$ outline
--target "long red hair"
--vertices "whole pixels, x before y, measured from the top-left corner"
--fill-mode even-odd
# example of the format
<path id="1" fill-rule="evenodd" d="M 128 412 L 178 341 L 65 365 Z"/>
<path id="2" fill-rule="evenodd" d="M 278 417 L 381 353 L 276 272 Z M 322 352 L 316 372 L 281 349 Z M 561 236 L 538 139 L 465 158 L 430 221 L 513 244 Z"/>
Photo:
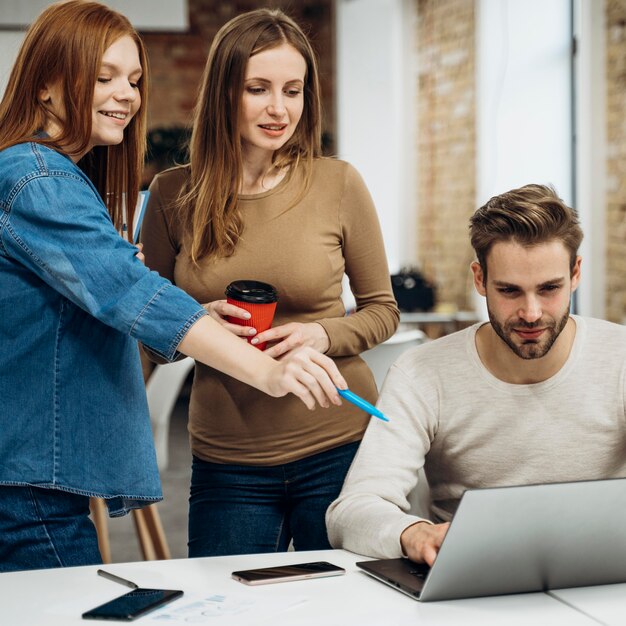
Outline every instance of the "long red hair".
<path id="1" fill-rule="evenodd" d="M 84 0 L 71 0 L 52 5 L 43 11 L 28 30 L 11 73 L 0 107 L 0 150 L 19 143 L 34 141 L 62 152 L 70 145 L 78 155 L 88 148 L 92 131 L 92 107 L 95 86 L 104 52 L 120 37 L 129 36 L 136 42 L 143 74 L 137 85 L 142 104 L 126 128 L 124 141 L 118 145 L 95 147 L 80 160 L 79 165 L 94 183 L 107 207 L 115 226 L 121 231 L 124 219 L 124 203 L 127 208 L 126 222 L 131 230 L 145 152 L 148 79 L 147 57 L 141 39 L 126 17 L 102 4 Z M 45 126 L 46 111 L 39 97 L 41 90 L 50 85 L 60 85 L 65 113 L 60 135 L 53 138 L 36 136 Z"/>

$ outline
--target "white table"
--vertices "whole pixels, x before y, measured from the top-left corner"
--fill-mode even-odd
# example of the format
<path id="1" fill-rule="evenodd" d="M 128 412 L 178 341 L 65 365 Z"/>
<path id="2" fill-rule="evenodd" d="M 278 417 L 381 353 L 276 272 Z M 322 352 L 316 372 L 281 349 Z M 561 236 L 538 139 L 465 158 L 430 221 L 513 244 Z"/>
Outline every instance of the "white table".
<path id="1" fill-rule="evenodd" d="M 193 623 L 247 626 L 264 625 L 281 626 L 318 625 L 329 626 L 407 626 L 415 624 L 422 626 L 511 626 L 531 624 L 535 626 L 571 626 L 599 624 L 591 615 L 603 607 L 593 605 L 586 615 L 547 594 L 538 593 L 431 603 L 420 603 L 367 576 L 353 564 L 362 558 L 344 550 L 254 555 L 144 562 L 108 565 L 103 568 L 146 587 L 184 589 L 186 596 L 167 606 L 172 609 L 197 593 L 207 596 L 216 593 L 259 601 L 278 597 L 283 601 L 296 597 L 303 599 L 299 604 L 272 612 L 254 611 L 230 619 L 215 618 Z M 129 589 L 96 575 L 96 566 L 53 570 L 42 570 L 0 574 L 0 624 L 8 626 L 67 626 L 96 623 L 80 619 L 82 612 L 125 593 Z M 346 568 L 346 576 L 250 587 L 232 580 L 229 574 L 234 570 L 317 560 L 326 560 Z M 607 593 L 608 601 L 616 601 L 623 588 L 613 595 L 613 588 L 622 586 L 598 587 L 597 594 Z M 136 623 L 159 625 L 153 614 L 138 619 Z"/>
<path id="2" fill-rule="evenodd" d="M 607 585 L 559 590 L 552 591 L 551 594 L 571 606 L 582 612 L 595 618 L 598 622 L 607 626 L 624 626 L 626 622 L 626 584 Z"/>

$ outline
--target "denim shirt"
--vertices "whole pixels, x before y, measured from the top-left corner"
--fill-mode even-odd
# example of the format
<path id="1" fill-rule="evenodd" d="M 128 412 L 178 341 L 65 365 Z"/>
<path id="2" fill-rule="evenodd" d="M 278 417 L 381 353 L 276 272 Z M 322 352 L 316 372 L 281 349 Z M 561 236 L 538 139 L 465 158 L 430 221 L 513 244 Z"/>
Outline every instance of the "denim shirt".
<path id="1" fill-rule="evenodd" d="M 0 485 L 29 485 L 106 498 L 110 515 L 122 515 L 132 508 L 162 498 L 137 343 L 138 339 L 168 361 L 177 357 L 176 348 L 188 329 L 206 312 L 195 300 L 144 266 L 136 256 L 137 249 L 119 236 L 99 195 L 89 179 L 68 157 L 37 143 L 24 143 L 0 151 L 0 396 L 2 404 L 0 443 Z"/>

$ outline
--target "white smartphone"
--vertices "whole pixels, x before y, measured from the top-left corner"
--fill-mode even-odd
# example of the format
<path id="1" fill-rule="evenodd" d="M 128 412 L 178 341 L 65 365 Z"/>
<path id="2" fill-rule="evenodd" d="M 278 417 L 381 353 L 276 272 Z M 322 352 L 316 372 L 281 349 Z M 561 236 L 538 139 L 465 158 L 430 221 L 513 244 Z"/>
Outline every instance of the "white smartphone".
<path id="1" fill-rule="evenodd" d="M 232 572 L 232 577 L 240 582 L 249 585 L 258 585 L 307 579 L 342 575 L 346 573 L 346 570 L 328 562 L 313 562 L 309 563 L 245 570 Z"/>

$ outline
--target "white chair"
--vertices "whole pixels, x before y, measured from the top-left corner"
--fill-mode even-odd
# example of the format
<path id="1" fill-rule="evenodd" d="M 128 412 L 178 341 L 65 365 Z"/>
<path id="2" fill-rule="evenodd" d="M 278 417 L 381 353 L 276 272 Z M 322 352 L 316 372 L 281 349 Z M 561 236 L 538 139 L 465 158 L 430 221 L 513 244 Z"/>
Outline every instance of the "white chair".
<path id="1" fill-rule="evenodd" d="M 365 361 L 373 372 L 377 387 L 380 390 L 389 368 L 402 353 L 414 346 L 429 341 L 427 337 L 419 328 L 403 331 L 399 331 L 386 341 L 371 349 L 364 352 L 360 355 Z M 430 493 L 428 483 L 423 468 L 418 473 L 418 485 L 408 497 L 411 506 L 410 513 L 428 519 L 430 515 Z M 389 416 L 392 420 L 394 416 Z"/>
<path id="2" fill-rule="evenodd" d="M 173 409 L 180 394 L 181 389 L 194 365 L 194 360 L 188 357 L 179 361 L 155 367 L 146 384 L 146 391 L 151 422 L 153 430 L 158 466 L 161 471 L 167 468 L 169 460 L 168 447 L 170 419 Z"/>
<path id="3" fill-rule="evenodd" d="M 412 329 L 397 332 L 387 340 L 371 349 L 364 352 L 360 355 L 368 365 L 374 375 L 377 387 L 380 390 L 385 377 L 390 367 L 401 354 L 413 346 L 421 344 L 428 340 L 425 334 L 420 329 Z"/>

